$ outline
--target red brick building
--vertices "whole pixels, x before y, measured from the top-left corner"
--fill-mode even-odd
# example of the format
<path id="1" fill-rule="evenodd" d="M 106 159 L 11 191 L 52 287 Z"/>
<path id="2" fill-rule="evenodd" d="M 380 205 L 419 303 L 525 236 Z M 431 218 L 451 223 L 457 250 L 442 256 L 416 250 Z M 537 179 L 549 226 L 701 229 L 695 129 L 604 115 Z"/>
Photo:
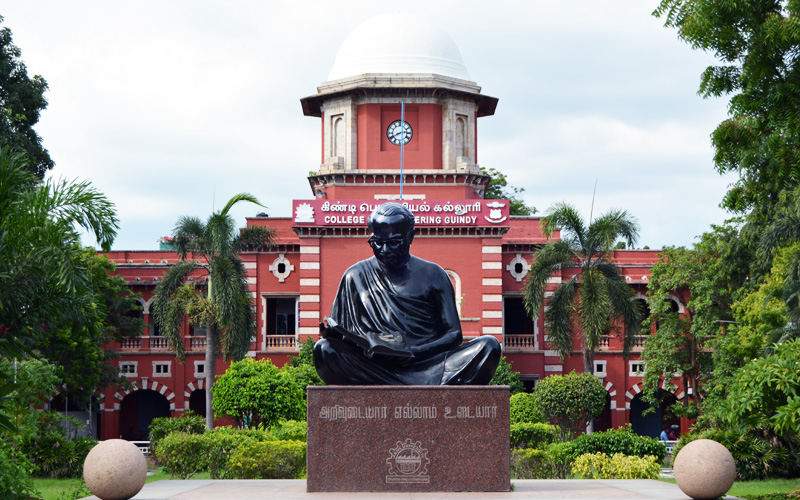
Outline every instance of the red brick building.
<path id="1" fill-rule="evenodd" d="M 494 114 L 499 99 L 486 95 L 469 77 L 453 40 L 436 28 L 415 23 L 401 48 L 367 43 L 396 19 L 382 15 L 357 28 L 343 43 L 329 77 L 315 95 L 301 99 L 303 113 L 321 122 L 320 164 L 309 178 L 309 199 L 294 201 L 290 217 L 248 217 L 247 226 L 264 225 L 277 231 L 278 245 L 268 250 L 243 254 L 257 318 L 257 328 L 249 355 L 282 365 L 306 337 L 317 338 L 319 321 L 329 313 L 340 278 L 347 267 L 371 255 L 365 219 L 374 206 L 390 199 L 406 203 L 419 220 L 411 253 L 441 265 L 454 282 L 464 337 L 492 335 L 501 342 L 505 355 L 530 389 L 545 376 L 583 370 L 579 343 L 574 354 L 563 363 L 547 346 L 542 314 L 535 323 L 525 315 L 521 297 L 522 284 L 536 249 L 545 243 L 538 217 L 509 217 L 507 201 L 483 199 L 489 179 L 478 169 L 479 119 Z M 121 351 L 120 371 L 135 382 L 135 389 L 127 392 L 110 388 L 101 397 L 100 438 L 146 439 L 147 426 L 154 416 L 178 415 L 187 410 L 204 413 L 204 355 L 204 336 L 185 324 L 186 362 L 180 365 L 159 335 L 149 311 L 155 286 L 167 267 L 178 260 L 174 252 L 164 251 L 112 251 L 107 256 L 117 264 L 117 270 L 142 297 L 145 328 L 140 337 L 114 347 Z M 624 360 L 619 340 L 608 337 L 595 357 L 595 372 L 609 392 L 608 406 L 596 424 L 601 429 L 633 422 L 639 432 L 658 435 L 662 415 L 642 418 L 640 397 L 642 366 L 636 354 Z M 633 290 L 643 298 L 657 251 L 620 249 L 613 255 Z M 577 270 L 565 269 L 551 280 L 554 286 Z M 219 357 L 214 372 L 221 375 L 227 366 Z"/>

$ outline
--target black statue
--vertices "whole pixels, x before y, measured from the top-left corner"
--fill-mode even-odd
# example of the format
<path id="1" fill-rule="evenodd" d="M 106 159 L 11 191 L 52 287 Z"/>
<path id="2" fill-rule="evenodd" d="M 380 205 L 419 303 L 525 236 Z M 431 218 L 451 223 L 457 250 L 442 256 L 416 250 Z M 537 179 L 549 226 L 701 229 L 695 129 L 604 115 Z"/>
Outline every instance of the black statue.
<path id="1" fill-rule="evenodd" d="M 385 203 L 375 209 L 368 219 L 368 227 L 372 234 L 368 241 L 375 255 L 350 267 L 342 278 L 327 326 L 321 325 L 323 338 L 314 346 L 314 361 L 320 377 L 329 385 L 481 385 L 488 384 L 498 365 L 501 349 L 498 341 L 492 336 L 480 337 L 464 344 L 452 284 L 444 270 L 438 265 L 410 255 L 409 250 L 414 234 L 414 217 L 406 207 L 397 203 Z"/>

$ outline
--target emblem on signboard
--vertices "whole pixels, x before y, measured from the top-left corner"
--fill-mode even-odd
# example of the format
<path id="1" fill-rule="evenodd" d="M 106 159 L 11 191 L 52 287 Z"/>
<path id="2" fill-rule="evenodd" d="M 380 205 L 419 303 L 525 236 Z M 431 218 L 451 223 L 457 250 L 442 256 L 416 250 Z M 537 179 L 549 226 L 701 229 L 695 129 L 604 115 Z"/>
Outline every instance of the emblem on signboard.
<path id="1" fill-rule="evenodd" d="M 427 465 L 431 462 L 427 456 L 428 450 L 423 448 L 420 441 L 413 442 L 410 437 L 403 441 L 397 441 L 394 448 L 389 450 L 389 457 L 385 460 L 389 467 L 389 471 L 386 477 L 386 483 L 429 483 L 430 479 L 427 473 Z"/>
<path id="2" fill-rule="evenodd" d="M 315 223 L 314 214 L 314 209 L 310 204 L 306 203 L 302 203 L 297 206 L 295 212 L 295 223 Z"/>
<path id="3" fill-rule="evenodd" d="M 490 210 L 489 215 L 484 217 L 488 222 L 497 224 L 505 221 L 507 217 L 503 216 L 501 209 L 506 204 L 498 202 L 493 202 L 485 204 Z"/>

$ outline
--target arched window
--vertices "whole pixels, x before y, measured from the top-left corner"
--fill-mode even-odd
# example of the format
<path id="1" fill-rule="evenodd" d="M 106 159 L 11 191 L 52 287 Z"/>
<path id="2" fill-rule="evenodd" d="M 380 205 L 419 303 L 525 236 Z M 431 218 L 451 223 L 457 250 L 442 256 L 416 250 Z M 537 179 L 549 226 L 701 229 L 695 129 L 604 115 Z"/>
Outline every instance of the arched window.
<path id="1" fill-rule="evenodd" d="M 467 139 L 467 129 L 465 117 L 459 116 L 456 119 L 455 149 L 457 157 L 464 157 L 468 156 Z"/>
<path id="2" fill-rule="evenodd" d="M 344 157 L 345 145 L 345 139 L 344 122 L 343 117 L 339 116 L 334 118 L 333 127 L 333 135 L 331 157 Z"/>

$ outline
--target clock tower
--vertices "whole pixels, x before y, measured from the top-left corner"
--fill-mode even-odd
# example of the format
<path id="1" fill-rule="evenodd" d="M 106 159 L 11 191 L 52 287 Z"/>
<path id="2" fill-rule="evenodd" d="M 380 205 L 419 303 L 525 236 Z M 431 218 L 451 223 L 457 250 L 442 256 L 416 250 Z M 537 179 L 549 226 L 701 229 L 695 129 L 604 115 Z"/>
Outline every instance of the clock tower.
<path id="1" fill-rule="evenodd" d="M 319 86 L 317 94 L 301 99 L 304 115 L 322 118 L 321 158 L 319 171 L 308 178 L 315 197 L 333 199 L 388 199 L 400 197 L 400 146 L 403 141 L 403 199 L 481 199 L 490 178 L 481 174 L 477 162 L 477 118 L 494 114 L 498 99 L 480 93 L 480 87 L 470 79 L 457 47 L 449 35 L 416 17 L 403 14 L 387 14 L 369 20 L 354 30 L 343 42 L 326 82 Z M 401 102 L 405 107 L 401 121 Z"/>

